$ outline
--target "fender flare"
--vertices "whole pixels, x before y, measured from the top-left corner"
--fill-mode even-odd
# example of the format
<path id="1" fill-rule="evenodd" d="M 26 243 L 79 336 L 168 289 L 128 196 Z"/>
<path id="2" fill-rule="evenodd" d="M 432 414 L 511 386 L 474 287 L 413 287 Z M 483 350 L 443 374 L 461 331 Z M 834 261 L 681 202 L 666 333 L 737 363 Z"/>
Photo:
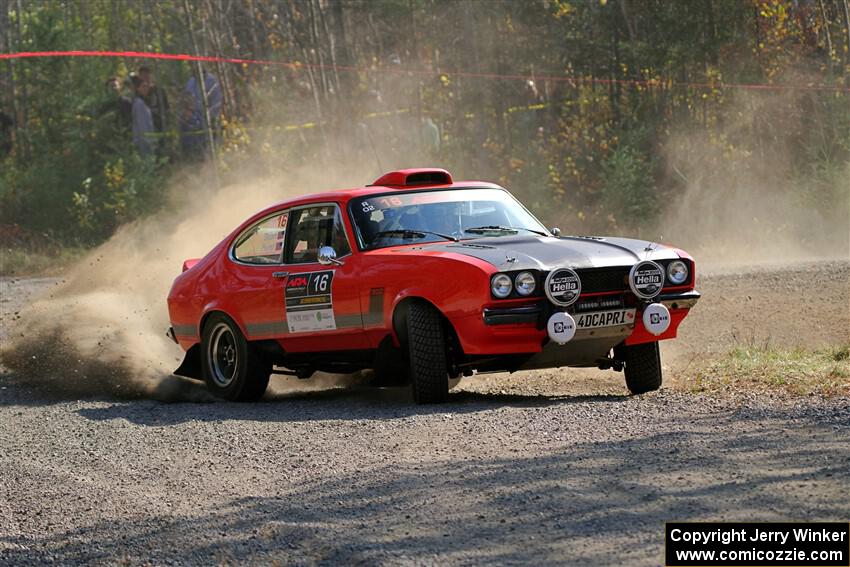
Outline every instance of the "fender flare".
<path id="1" fill-rule="evenodd" d="M 414 293 L 400 293 L 395 299 L 390 317 L 389 325 L 393 346 L 399 348 L 406 343 L 406 339 L 407 327 L 406 322 L 407 306 L 414 302 L 420 302 L 428 304 L 438 312 L 443 320 L 446 327 L 446 333 L 453 336 L 453 340 L 459 344 L 455 327 L 450 318 L 441 310 L 437 306 L 434 301 L 423 295 L 419 295 Z"/>

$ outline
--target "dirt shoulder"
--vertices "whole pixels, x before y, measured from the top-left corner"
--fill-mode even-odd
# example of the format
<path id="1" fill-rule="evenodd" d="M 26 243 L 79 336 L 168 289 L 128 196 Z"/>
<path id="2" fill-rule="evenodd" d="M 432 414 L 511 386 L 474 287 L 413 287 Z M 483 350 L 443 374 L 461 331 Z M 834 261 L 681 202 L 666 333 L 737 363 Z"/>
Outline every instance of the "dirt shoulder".
<path id="1" fill-rule="evenodd" d="M 850 262 L 831 262 L 804 263 L 781 266 L 763 266 L 743 271 L 719 268 L 698 277 L 698 288 L 705 296 L 681 326 L 679 339 L 670 345 L 673 353 L 724 351 L 736 346 L 761 345 L 817 348 L 850 342 Z"/>

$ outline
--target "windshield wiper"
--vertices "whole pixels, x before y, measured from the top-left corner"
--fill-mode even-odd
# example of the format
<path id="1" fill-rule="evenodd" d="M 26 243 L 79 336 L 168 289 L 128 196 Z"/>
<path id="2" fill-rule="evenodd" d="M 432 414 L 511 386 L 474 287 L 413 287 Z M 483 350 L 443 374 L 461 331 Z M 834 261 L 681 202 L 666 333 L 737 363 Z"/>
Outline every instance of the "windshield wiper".
<path id="1" fill-rule="evenodd" d="M 414 238 L 423 238 L 427 235 L 434 235 L 457 243 L 459 239 L 457 237 L 436 232 L 417 229 L 394 229 L 392 230 L 385 230 L 377 232 L 374 236 L 375 239 L 386 236 L 401 235 L 401 239 Z"/>
<path id="2" fill-rule="evenodd" d="M 495 232 L 495 231 L 502 232 L 515 232 L 522 230 L 543 236 L 551 236 L 544 232 L 523 227 L 508 227 L 492 225 L 475 227 L 464 229 L 464 232 L 474 234 L 478 233 Z"/>

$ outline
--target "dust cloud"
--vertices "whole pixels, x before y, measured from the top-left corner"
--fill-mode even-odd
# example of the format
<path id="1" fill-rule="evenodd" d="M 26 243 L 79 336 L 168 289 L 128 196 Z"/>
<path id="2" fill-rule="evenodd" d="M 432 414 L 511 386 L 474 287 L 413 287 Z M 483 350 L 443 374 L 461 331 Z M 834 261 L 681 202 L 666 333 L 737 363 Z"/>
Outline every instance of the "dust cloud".
<path id="1" fill-rule="evenodd" d="M 327 173 L 320 179 L 306 173 L 288 172 L 283 183 L 278 176 L 251 179 L 247 165 L 243 174 L 229 176 L 245 180 L 217 187 L 216 177 L 207 165 L 206 171 L 181 175 L 173 185 L 168 205 L 158 214 L 122 228 L 114 236 L 68 271 L 53 291 L 24 308 L 0 354 L 1 363 L 12 372 L 12 380 L 37 389 L 45 396 L 83 397 L 87 396 L 150 397 L 163 400 L 207 400 L 211 397 L 195 382 L 172 376 L 184 353 L 165 335 L 168 323 L 166 299 L 171 283 L 179 273 L 184 259 L 201 257 L 250 214 L 277 201 L 336 185 L 340 180 Z M 349 379 L 317 374 L 309 388 L 352 383 Z"/>
<path id="2" fill-rule="evenodd" d="M 835 124 L 823 122 L 817 107 L 824 102 L 814 99 L 809 93 L 788 92 L 784 93 L 737 93 L 710 135 L 675 129 L 662 151 L 666 172 L 676 188 L 668 196 L 668 205 L 655 232 L 665 241 L 690 251 L 704 270 L 721 271 L 743 264 L 784 264 L 791 262 L 850 258 L 850 162 L 846 157 L 846 135 Z M 793 169 L 792 163 L 813 164 Z"/>
<path id="3" fill-rule="evenodd" d="M 210 168 L 178 174 L 171 183 L 169 202 L 160 213 L 125 227 L 69 271 L 51 293 L 23 309 L 0 353 L 2 364 L 12 372 L 12 378 L 48 395 L 146 397 L 164 400 L 210 400 L 203 386 L 170 375 L 184 354 L 164 334 L 168 324 L 165 300 L 184 259 L 203 256 L 249 214 L 278 200 L 324 189 L 364 184 L 391 168 L 441 164 L 414 152 L 393 155 L 371 148 L 371 153 L 384 157 L 384 163 L 369 159 L 341 161 L 283 171 L 245 158 L 241 171 L 229 171 L 221 182 Z M 791 178 L 789 165 L 803 136 L 818 124 L 805 112 L 786 112 L 806 108 L 800 101 L 773 99 L 761 93 L 758 98 L 742 95 L 713 137 L 675 129 L 661 153 L 669 178 L 679 179 L 669 191 L 655 238 L 691 251 L 702 266 L 728 266 L 738 262 L 784 262 L 795 259 L 848 258 L 850 248 L 850 163 L 838 162 L 831 171 L 812 171 L 811 175 Z M 319 375 L 305 384 L 309 389 L 356 383 L 358 379 Z M 829 151 L 829 128 L 822 126 L 824 131 L 814 136 L 814 151 Z M 487 172 L 462 172 L 459 177 L 489 179 Z M 272 388 L 289 388 L 293 380 L 275 379 Z M 754 144 L 753 136 L 764 138 Z"/>
<path id="4" fill-rule="evenodd" d="M 251 214 L 276 202 L 304 194 L 369 184 L 384 172 L 395 169 L 436 165 L 414 136 L 403 136 L 405 124 L 387 119 L 382 123 L 386 137 L 375 136 L 366 123 L 342 119 L 325 123 L 310 134 L 298 133 L 299 145 L 285 129 L 264 126 L 285 123 L 280 103 L 275 97 L 255 93 L 259 119 L 249 131 L 252 141 L 216 164 L 187 166 L 169 177 L 168 198 L 160 212 L 119 229 L 115 235 L 67 271 L 48 295 L 40 297 L 22 309 L 8 332 L 10 339 L 0 346 L 0 369 L 7 368 L 14 383 L 37 391 L 39 395 L 72 398 L 108 395 L 129 398 L 147 397 L 167 401 L 192 401 L 213 400 L 201 383 L 173 376 L 185 353 L 164 334 L 169 326 L 166 298 L 174 278 L 180 274 L 183 260 L 202 257 Z M 345 376 L 317 373 L 307 381 L 279 376 L 270 382 L 270 395 L 359 384 L 365 380 L 363 373 Z M 409 107 L 413 104 L 398 96 L 390 104 Z"/>

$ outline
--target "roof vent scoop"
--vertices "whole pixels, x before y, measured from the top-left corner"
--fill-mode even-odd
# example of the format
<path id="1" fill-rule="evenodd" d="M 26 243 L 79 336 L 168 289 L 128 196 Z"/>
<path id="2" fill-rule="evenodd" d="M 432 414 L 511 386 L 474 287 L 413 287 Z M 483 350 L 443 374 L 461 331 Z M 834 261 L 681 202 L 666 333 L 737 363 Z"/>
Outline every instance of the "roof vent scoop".
<path id="1" fill-rule="evenodd" d="M 383 175 L 372 183 L 373 186 L 406 187 L 415 186 L 448 185 L 454 183 L 450 173 L 444 169 L 432 168 L 418 168 L 416 169 L 408 169 L 389 172 Z"/>

